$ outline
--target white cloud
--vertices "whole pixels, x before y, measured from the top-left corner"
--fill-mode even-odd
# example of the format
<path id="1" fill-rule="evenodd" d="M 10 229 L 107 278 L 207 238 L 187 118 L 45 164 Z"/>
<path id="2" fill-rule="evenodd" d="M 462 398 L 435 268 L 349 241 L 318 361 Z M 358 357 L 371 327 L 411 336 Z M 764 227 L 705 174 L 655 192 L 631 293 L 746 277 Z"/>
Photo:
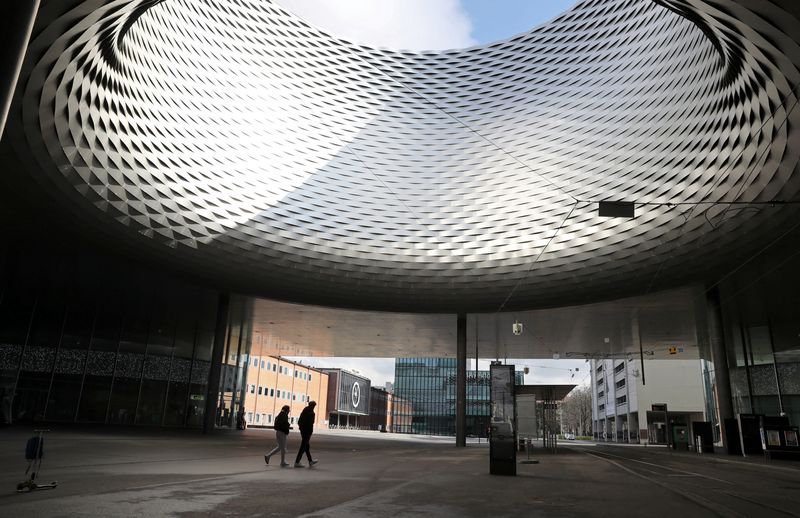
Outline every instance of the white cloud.
<path id="1" fill-rule="evenodd" d="M 530 368 L 528 373 L 524 378 L 524 384 L 566 384 L 585 385 L 589 383 L 589 364 L 582 360 L 556 360 L 534 359 L 506 359 L 504 363 L 515 365 L 516 370 L 522 370 L 526 367 Z M 480 360 L 479 365 L 479 370 L 489 370 L 490 360 Z M 470 368 L 474 370 L 474 359 L 468 363 Z"/>
<path id="2" fill-rule="evenodd" d="M 278 4 L 315 26 L 335 36 L 366 45 L 395 49 L 424 50 L 439 50 L 472 46 L 478 43 L 471 37 L 472 23 L 468 13 L 457 0 L 277 0 Z"/>
<path id="3" fill-rule="evenodd" d="M 524 384 L 568 384 L 585 385 L 589 383 L 589 363 L 579 360 L 507 359 L 506 363 L 515 365 L 517 370 L 521 370 L 525 367 L 529 367 L 529 374 L 525 375 Z M 339 368 L 359 373 L 371 380 L 371 385 L 377 387 L 384 387 L 386 382 L 394 382 L 395 358 L 316 357 L 288 357 L 293 361 L 299 361 L 306 365 L 318 368 Z M 490 360 L 479 360 L 479 370 L 489 370 Z M 469 360 L 467 366 L 469 371 L 474 370 L 474 360 Z"/>

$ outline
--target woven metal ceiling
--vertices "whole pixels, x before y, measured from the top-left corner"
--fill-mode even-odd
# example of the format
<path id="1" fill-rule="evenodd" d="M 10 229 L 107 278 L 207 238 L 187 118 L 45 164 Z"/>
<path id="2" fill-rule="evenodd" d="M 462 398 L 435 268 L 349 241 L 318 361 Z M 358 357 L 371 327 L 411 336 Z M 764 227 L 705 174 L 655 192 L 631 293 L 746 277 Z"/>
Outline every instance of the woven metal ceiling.
<path id="1" fill-rule="evenodd" d="M 795 206 L 739 203 L 795 199 L 800 186 L 797 101 L 799 21 L 777 5 L 758 13 L 745 2 L 598 0 L 586 1 L 549 23 L 502 42 L 460 50 L 424 53 L 397 52 L 355 45 L 325 34 L 268 0 L 45 2 L 35 29 L 8 131 L 15 150 L 35 177 L 96 232 L 142 250 L 153 261 L 176 262 L 216 282 L 266 297 L 339 306 L 416 311 L 489 310 L 536 307 L 646 292 L 697 279 L 739 251 L 755 249 L 781 233 L 798 218 Z M 625 200 L 638 202 L 635 219 L 598 218 L 597 201 Z"/>

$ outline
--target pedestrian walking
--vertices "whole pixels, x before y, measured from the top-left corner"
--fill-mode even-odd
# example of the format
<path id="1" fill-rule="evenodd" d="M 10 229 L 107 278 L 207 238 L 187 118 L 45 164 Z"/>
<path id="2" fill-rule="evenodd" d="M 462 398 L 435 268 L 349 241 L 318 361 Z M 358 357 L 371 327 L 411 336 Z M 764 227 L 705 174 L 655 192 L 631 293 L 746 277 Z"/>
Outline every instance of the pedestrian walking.
<path id="1" fill-rule="evenodd" d="M 315 419 L 314 409 L 316 405 L 316 401 L 310 401 L 307 407 L 301 413 L 298 419 L 298 425 L 301 435 L 301 445 L 296 458 L 294 468 L 305 467 L 300 461 L 304 452 L 309 460 L 309 467 L 314 465 L 318 462 L 313 460 L 310 451 L 310 439 L 313 432 L 313 427 Z"/>
<path id="2" fill-rule="evenodd" d="M 289 422 L 289 415 L 290 408 L 288 405 L 284 405 L 275 420 L 273 428 L 276 430 L 276 438 L 277 444 L 275 448 L 268 453 L 264 455 L 264 459 L 267 465 L 271 457 L 271 456 L 280 451 L 281 457 L 281 467 L 286 467 L 290 465 L 285 461 L 285 456 L 287 449 L 287 440 L 290 429 Z"/>

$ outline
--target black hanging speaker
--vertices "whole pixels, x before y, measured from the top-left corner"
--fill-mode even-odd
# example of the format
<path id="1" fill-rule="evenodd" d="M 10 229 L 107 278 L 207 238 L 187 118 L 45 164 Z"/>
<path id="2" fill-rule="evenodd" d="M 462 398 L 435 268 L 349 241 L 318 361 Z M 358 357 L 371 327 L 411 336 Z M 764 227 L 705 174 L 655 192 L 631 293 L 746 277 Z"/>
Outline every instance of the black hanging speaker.
<path id="1" fill-rule="evenodd" d="M 599 201 L 599 217 L 613 217 L 634 218 L 634 202 L 610 201 Z"/>

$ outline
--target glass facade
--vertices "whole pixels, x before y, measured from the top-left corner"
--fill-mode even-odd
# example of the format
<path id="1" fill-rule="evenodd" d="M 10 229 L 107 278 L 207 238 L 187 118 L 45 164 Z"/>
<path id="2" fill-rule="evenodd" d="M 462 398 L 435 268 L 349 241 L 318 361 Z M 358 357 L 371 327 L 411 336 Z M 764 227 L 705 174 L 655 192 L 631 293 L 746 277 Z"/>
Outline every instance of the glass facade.
<path id="1" fill-rule="evenodd" d="M 215 419 L 215 426 L 231 428 L 238 426 L 243 428 L 243 423 L 246 419 L 244 403 L 246 397 L 247 379 L 247 368 L 250 363 L 250 352 L 252 345 L 252 299 L 241 297 L 232 297 L 224 350 L 221 363 L 219 391 L 217 395 L 217 409 Z"/>
<path id="2" fill-rule="evenodd" d="M 734 413 L 750 413 L 772 415 L 786 414 L 794 426 L 800 423 L 800 326 L 800 260 L 795 251 L 778 251 L 769 259 L 756 263 L 748 264 L 719 284 L 719 289 Z"/>
<path id="3" fill-rule="evenodd" d="M 123 258 L 86 252 L 76 241 L 68 244 L 42 244 L 31 241 L 11 240 L 0 246 L 0 388 L 4 421 L 38 422 L 43 421 L 201 427 L 203 422 L 217 306 L 217 293 L 132 265 Z"/>
<path id="4" fill-rule="evenodd" d="M 395 394 L 410 401 L 411 416 L 401 415 L 398 409 L 393 417 L 393 431 L 400 433 L 455 436 L 456 380 L 456 358 L 397 358 L 395 366 Z M 466 434 L 486 438 L 490 419 L 490 371 L 467 371 Z M 523 372 L 515 372 L 515 382 L 518 386 L 523 384 Z"/>

